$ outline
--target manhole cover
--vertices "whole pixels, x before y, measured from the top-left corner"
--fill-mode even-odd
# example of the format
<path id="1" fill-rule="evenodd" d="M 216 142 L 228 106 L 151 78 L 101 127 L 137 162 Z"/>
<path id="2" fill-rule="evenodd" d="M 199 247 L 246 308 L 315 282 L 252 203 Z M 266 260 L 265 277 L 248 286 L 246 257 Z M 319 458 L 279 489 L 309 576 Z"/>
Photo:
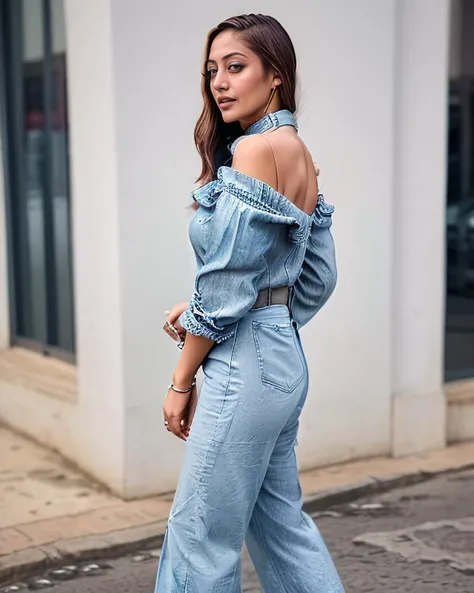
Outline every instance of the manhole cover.
<path id="1" fill-rule="evenodd" d="M 420 540 L 431 547 L 435 547 L 439 549 L 453 552 L 470 553 L 474 553 L 474 533 L 467 531 L 461 531 L 450 526 L 446 526 L 433 529 L 416 531 L 414 535 Z"/>

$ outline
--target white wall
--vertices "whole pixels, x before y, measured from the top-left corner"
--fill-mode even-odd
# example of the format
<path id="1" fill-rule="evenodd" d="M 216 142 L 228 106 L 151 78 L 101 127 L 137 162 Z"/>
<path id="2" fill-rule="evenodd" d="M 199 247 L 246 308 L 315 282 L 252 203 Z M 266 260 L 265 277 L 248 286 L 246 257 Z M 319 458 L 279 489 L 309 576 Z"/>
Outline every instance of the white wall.
<path id="1" fill-rule="evenodd" d="M 393 206 L 392 323 L 392 388 L 393 392 L 392 449 L 396 456 L 445 445 L 446 437 L 445 417 L 446 405 L 443 390 L 444 360 L 445 282 L 445 242 L 447 103 L 449 30 L 449 5 L 443 0 L 399 0 L 397 14 L 397 35 L 395 128 Z"/>
<path id="2" fill-rule="evenodd" d="M 117 125 L 115 105 L 113 35 L 110 2 L 88 3 L 69 0 L 66 5 L 67 36 L 69 45 L 67 54 L 70 119 L 71 177 L 76 325 L 76 342 L 79 395 L 76 439 L 83 444 L 78 452 L 82 464 L 107 482 L 112 482 L 117 491 L 123 490 L 124 429 L 123 332 L 121 315 L 122 297 L 120 293 L 120 236 L 118 207 L 117 152 Z"/>
<path id="3" fill-rule="evenodd" d="M 382 2 L 367 0 L 354 3 L 338 0 L 333 2 L 302 3 L 302 11 L 290 8 L 277 14 L 295 39 L 300 60 L 301 96 L 301 133 L 322 169 L 322 188 L 327 201 L 336 205 L 333 228 L 338 252 L 339 282 L 335 294 L 317 318 L 302 333 L 310 370 L 310 390 L 301 423 L 298 454 L 302 467 L 343 460 L 353 457 L 390 453 L 390 281 L 394 71 L 394 1 Z"/>
<path id="4" fill-rule="evenodd" d="M 42 404 L 41 414 L 28 417 L 26 396 L 8 399 L 8 416 L 14 424 L 28 421 L 30 430 L 68 454 L 89 471 L 127 497 L 172 489 L 178 475 L 183 446 L 162 428 L 161 404 L 179 353 L 162 330 L 165 309 L 191 296 L 195 269 L 187 234 L 190 192 L 200 167 L 191 136 L 200 108 L 201 55 L 206 31 L 231 14 L 218 0 L 188 4 L 184 21 L 182 5 L 148 0 L 105 0 L 99 3 L 67 0 L 68 75 L 70 108 L 79 398 L 76 406 Z M 439 144 L 443 122 L 436 123 L 442 90 L 438 83 L 447 63 L 431 61 L 431 41 L 442 23 L 441 1 L 413 0 L 418 18 L 437 14 L 433 24 L 415 21 L 423 30 L 421 45 L 412 44 L 417 66 L 409 71 L 408 91 L 400 91 L 398 16 L 399 0 L 323 1 L 241 1 L 237 12 L 271 12 L 290 31 L 299 56 L 301 86 L 300 131 L 322 169 L 322 188 L 328 201 L 336 206 L 334 229 L 338 249 L 340 280 L 335 295 L 317 318 L 302 333 L 311 374 L 310 394 L 301 421 L 299 456 L 302 468 L 362 456 L 391 453 L 393 447 L 392 396 L 401 377 L 393 373 L 394 351 L 402 348 L 406 335 L 393 339 L 393 327 L 406 317 L 407 299 L 398 313 L 394 305 L 394 249 L 398 248 L 400 221 L 396 183 L 398 157 L 408 142 L 416 141 L 411 157 L 435 162 L 442 169 Z M 436 94 L 422 126 L 407 134 L 403 97 L 411 96 L 411 81 L 425 59 L 437 81 L 428 89 Z M 435 190 L 436 209 L 424 212 L 425 219 L 440 229 L 439 188 Z M 422 240 L 414 224 L 406 227 L 411 246 Z M 425 138 L 427 123 L 434 123 L 433 146 Z M 438 275 L 428 278 L 437 291 Z M 424 333 L 420 344 L 435 338 Z M 436 298 L 429 315 L 438 309 Z M 417 379 L 424 369 L 412 371 Z M 440 245 L 431 237 L 436 253 Z M 416 410 L 424 412 L 425 401 Z"/>

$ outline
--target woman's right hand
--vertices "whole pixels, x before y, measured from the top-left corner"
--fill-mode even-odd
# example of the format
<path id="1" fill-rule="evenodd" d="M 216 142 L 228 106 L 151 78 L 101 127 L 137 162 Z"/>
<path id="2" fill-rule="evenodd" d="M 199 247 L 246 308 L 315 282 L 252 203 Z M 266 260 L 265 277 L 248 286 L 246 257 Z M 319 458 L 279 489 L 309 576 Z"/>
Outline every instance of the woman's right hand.
<path id="1" fill-rule="evenodd" d="M 186 331 L 181 325 L 178 321 L 178 319 L 183 312 L 188 308 L 189 304 L 188 302 L 184 302 L 176 305 L 168 312 L 166 312 L 167 315 L 165 325 L 164 323 L 163 330 L 175 341 L 185 340 Z M 179 335 L 179 338 L 168 325 L 168 323 L 174 326 Z"/>

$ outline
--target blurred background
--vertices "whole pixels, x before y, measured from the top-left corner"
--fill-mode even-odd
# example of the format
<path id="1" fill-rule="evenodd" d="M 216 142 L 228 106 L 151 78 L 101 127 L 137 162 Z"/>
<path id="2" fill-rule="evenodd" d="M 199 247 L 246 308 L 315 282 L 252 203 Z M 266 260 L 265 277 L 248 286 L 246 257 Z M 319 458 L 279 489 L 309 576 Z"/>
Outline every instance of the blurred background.
<path id="1" fill-rule="evenodd" d="M 280 20 L 294 41 L 299 59 L 299 121 L 301 134 L 321 167 L 322 189 L 328 202 L 335 204 L 334 232 L 338 247 L 340 280 L 336 294 L 320 315 L 302 334 L 313 379 L 302 423 L 299 457 L 303 468 L 379 454 L 401 455 L 474 438 L 474 0 L 315 0 L 238 2 L 228 9 L 215 0 L 206 0 L 186 7 L 149 0 L 0 0 L 0 419 L 56 449 L 123 497 L 142 496 L 174 488 L 182 452 L 179 442 L 170 444 L 160 426 L 161 397 L 179 354 L 161 330 L 165 311 L 192 294 L 194 264 L 187 236 L 189 194 L 200 169 L 192 140 L 193 127 L 200 111 L 200 68 L 206 31 L 233 13 L 268 12 Z"/>

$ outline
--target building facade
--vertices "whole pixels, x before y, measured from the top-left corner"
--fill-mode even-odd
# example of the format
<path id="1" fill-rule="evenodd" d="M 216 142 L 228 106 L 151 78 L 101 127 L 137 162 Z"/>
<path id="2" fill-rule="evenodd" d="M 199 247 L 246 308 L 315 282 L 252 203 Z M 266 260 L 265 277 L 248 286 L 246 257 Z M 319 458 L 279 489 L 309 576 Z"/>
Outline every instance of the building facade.
<path id="1" fill-rule="evenodd" d="M 294 41 L 299 59 L 299 131 L 322 169 L 321 190 L 336 207 L 333 229 L 338 248 L 339 284 L 329 303 L 301 333 L 311 373 L 310 391 L 300 426 L 298 454 L 301 469 L 375 455 L 402 455 L 444 446 L 446 442 L 474 438 L 474 300 L 471 292 L 474 267 L 472 138 L 474 69 L 471 32 L 474 25 L 474 0 L 337 0 L 242 2 L 230 11 L 215 0 L 188 5 L 184 19 L 182 6 L 151 1 L 104 0 L 94 3 L 81 0 L 0 0 L 1 11 L 0 258 L 0 419 L 56 449 L 126 499 L 170 490 L 175 487 L 184 447 L 162 428 L 161 404 L 179 353 L 162 330 L 164 311 L 193 294 L 194 261 L 187 237 L 190 196 L 200 166 L 191 135 L 201 107 L 200 86 L 202 52 L 206 31 L 232 13 L 270 12 L 286 27 Z"/>

